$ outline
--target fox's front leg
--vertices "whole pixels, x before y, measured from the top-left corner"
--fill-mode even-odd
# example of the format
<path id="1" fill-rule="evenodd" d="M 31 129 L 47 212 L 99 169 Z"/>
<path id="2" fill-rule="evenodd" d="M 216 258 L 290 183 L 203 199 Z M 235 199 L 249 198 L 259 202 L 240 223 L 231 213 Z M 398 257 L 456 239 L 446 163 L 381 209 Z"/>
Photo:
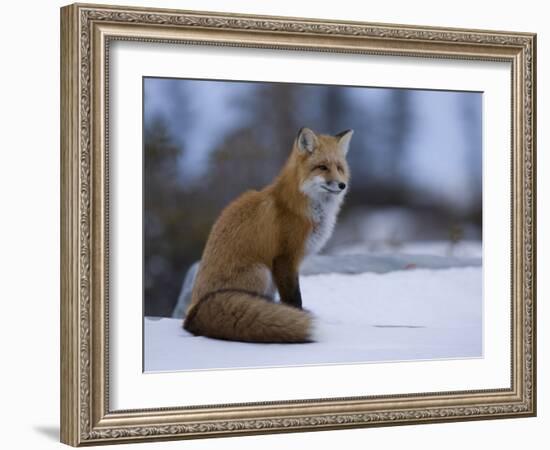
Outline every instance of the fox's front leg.
<path id="1" fill-rule="evenodd" d="M 282 256 L 276 258 L 273 263 L 273 277 L 279 292 L 280 296 L 282 302 L 300 309 L 302 308 L 302 301 L 299 283 L 299 277 L 297 267 L 294 263 L 291 258 Z"/>

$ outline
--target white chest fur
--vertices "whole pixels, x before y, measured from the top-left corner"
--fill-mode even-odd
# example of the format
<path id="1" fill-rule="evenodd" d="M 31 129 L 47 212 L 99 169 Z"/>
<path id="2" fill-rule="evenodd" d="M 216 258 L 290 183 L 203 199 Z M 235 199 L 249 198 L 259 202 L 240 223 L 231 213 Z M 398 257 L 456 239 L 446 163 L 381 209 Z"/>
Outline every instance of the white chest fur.
<path id="1" fill-rule="evenodd" d="M 337 216 L 342 202 L 342 196 L 336 196 L 332 194 L 324 194 L 310 198 L 310 214 L 313 224 L 313 228 L 306 242 L 306 254 L 314 254 L 320 251 L 326 243 L 332 234 L 336 221 Z"/>

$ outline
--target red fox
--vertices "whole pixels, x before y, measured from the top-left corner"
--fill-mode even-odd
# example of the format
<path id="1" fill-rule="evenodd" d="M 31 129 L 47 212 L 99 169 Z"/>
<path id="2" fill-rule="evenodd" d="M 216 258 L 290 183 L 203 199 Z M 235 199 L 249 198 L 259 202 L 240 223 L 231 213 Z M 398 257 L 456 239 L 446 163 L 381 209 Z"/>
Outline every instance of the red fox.
<path id="1" fill-rule="evenodd" d="M 257 342 L 314 342 L 312 315 L 303 309 L 298 275 L 299 267 L 305 255 L 318 252 L 330 237 L 343 199 L 348 187 L 350 174 L 346 159 L 353 130 L 347 130 L 334 136 L 317 134 L 307 128 L 301 128 L 298 133 L 288 160 L 274 182 L 260 191 L 247 191 L 225 208 L 213 226 L 206 244 L 183 326 L 192 334 L 227 340 Z M 275 303 L 275 291 L 279 292 L 281 303 Z"/>

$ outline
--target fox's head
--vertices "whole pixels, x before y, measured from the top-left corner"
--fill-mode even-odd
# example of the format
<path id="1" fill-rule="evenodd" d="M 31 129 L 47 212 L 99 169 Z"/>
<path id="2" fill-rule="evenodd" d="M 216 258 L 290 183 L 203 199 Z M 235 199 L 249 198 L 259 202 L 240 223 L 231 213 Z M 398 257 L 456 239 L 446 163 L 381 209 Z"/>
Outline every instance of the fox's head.
<path id="1" fill-rule="evenodd" d="M 303 128 L 299 130 L 294 144 L 300 181 L 300 190 L 310 198 L 330 200 L 343 197 L 348 188 L 350 176 L 349 169 L 346 159 L 346 155 L 348 151 L 353 130 L 346 130 L 334 136 L 328 135 L 318 135 L 308 128 Z"/>

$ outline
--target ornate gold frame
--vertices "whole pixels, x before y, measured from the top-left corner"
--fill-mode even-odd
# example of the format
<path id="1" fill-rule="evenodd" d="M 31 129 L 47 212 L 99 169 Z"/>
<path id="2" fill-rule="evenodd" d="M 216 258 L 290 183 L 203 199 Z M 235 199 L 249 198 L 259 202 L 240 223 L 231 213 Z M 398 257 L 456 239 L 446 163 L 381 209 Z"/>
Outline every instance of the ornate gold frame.
<path id="1" fill-rule="evenodd" d="M 534 34 L 304 19 L 74 4 L 61 9 L 61 397 L 61 441 L 73 446 L 134 441 L 222 436 L 495 418 L 533 416 L 536 412 L 535 266 L 536 262 L 535 159 L 535 132 L 536 38 Z M 109 43 L 114 40 L 133 40 L 316 51 L 413 56 L 417 57 L 508 61 L 512 68 L 512 186 L 512 356 L 511 361 L 512 383 L 509 389 L 294 401 L 149 410 L 113 411 L 109 409 L 108 382 L 108 194 L 108 112 L 107 108 Z"/>

